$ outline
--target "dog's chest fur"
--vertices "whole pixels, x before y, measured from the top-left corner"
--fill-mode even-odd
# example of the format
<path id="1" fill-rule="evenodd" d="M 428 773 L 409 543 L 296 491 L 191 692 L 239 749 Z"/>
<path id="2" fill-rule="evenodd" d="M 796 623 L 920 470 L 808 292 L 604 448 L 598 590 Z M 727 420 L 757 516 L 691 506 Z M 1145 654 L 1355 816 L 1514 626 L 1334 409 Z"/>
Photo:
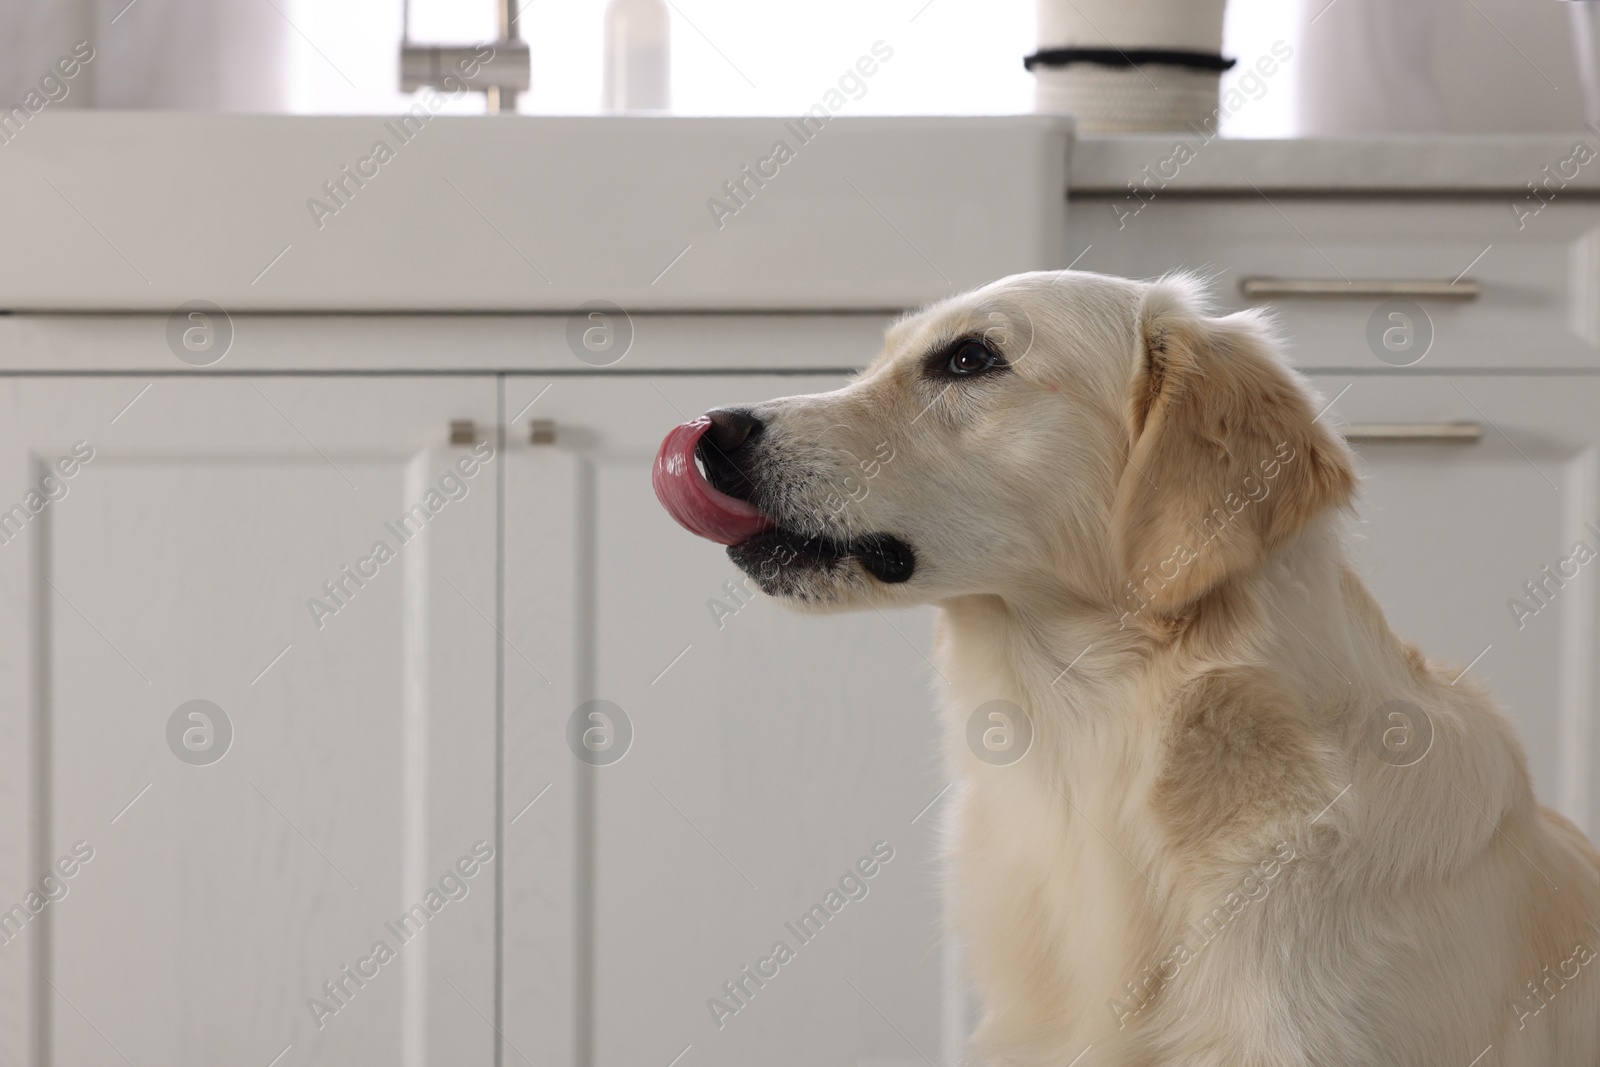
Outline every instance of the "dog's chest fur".
<path id="1" fill-rule="evenodd" d="M 936 642 L 945 693 L 947 748 L 958 787 L 947 821 L 956 913 L 985 1013 L 974 1039 L 974 1063 L 1007 1067 L 1083 1067 L 1280 1067 L 1395 1063 L 1458 1067 L 1493 1045 L 1480 1067 L 1588 1064 L 1600 1015 L 1600 970 L 1582 974 L 1525 1028 L 1524 985 L 1590 942 L 1600 893 L 1595 856 L 1578 833 L 1539 818 L 1505 727 L 1488 707 L 1430 707 L 1441 736 L 1427 762 L 1400 770 L 1350 749 L 1328 707 L 1309 707 L 1278 662 L 1252 667 L 1210 661 L 1192 670 L 1134 669 L 1113 627 L 1096 634 L 1056 626 L 1041 641 L 1037 624 L 989 597 L 944 604 Z M 1014 764 L 990 766 L 968 747 L 972 711 L 998 698 L 1032 710 L 1034 747 Z M 1420 666 L 1418 700 L 1439 689 L 1459 701 L 1480 700 L 1426 679 Z M 1313 676 L 1306 692 L 1345 692 Z M 1064 676 L 1065 661 L 1090 648 Z M 1314 625 L 1307 614 L 1291 634 Z"/>
<path id="2" fill-rule="evenodd" d="M 1046 662 L 1018 667 L 1028 642 L 1018 640 L 1011 621 L 983 603 L 959 605 L 941 620 L 941 669 L 952 685 L 947 700 L 947 740 L 961 790 L 952 806 L 949 848 L 955 857 L 957 920 L 968 941 L 971 970 L 987 1004 L 978 1050 L 1006 1065 L 1060 1064 L 1093 1045 L 1083 1064 L 1138 1064 L 1153 1060 L 1153 1044 L 1179 1032 L 1260 1025 L 1260 1020 L 1230 1017 L 1230 1005 L 1245 1013 L 1262 999 L 1249 993 L 1238 973 L 1247 965 L 1256 982 L 1289 981 L 1257 949 L 1264 942 L 1291 940 L 1293 885 L 1290 868 L 1303 858 L 1304 841 L 1276 837 L 1259 810 L 1291 811 L 1310 803 L 1317 785 L 1304 788 L 1304 798 L 1285 797 L 1292 788 L 1272 768 L 1294 768 L 1288 779 L 1313 784 L 1316 753 L 1295 750 L 1305 739 L 1268 730 L 1230 733 L 1215 707 L 1226 707 L 1231 694 L 1204 693 L 1213 708 L 1206 714 L 1174 722 L 1169 713 L 1154 714 L 1171 695 L 1149 691 L 1147 677 L 1124 670 L 1099 671 L 1091 640 L 1064 643 L 1092 650 L 1065 676 Z M 967 722 L 973 710 L 997 698 L 1049 714 L 1034 714 L 1034 746 L 1024 758 L 1006 766 L 991 766 L 971 756 Z M 1209 807 L 1185 790 L 1185 773 L 1214 779 L 1218 759 L 1230 763 L 1229 780 L 1240 783 L 1235 795 L 1211 791 Z M 1332 1032 L 1314 1043 L 1326 1047 L 1339 1042 Z M 1182 997 L 1172 979 L 1182 969 Z"/>

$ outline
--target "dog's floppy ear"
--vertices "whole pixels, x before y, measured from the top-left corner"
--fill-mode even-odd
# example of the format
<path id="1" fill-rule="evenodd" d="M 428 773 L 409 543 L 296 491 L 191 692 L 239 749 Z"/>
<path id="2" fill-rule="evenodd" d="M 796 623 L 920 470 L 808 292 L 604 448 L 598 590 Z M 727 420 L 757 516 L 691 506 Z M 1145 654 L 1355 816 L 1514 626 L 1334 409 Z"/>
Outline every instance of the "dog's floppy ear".
<path id="1" fill-rule="evenodd" d="M 1347 445 L 1315 416 L 1308 387 L 1276 357 L 1272 335 L 1264 319 L 1253 311 L 1211 318 L 1198 305 L 1195 282 L 1170 278 L 1154 284 L 1141 302 L 1138 326 L 1139 351 L 1129 401 L 1130 455 L 1116 494 L 1113 529 L 1131 611 L 1178 612 L 1229 576 L 1249 569 L 1297 534 L 1315 514 L 1350 501 L 1356 481 Z"/>

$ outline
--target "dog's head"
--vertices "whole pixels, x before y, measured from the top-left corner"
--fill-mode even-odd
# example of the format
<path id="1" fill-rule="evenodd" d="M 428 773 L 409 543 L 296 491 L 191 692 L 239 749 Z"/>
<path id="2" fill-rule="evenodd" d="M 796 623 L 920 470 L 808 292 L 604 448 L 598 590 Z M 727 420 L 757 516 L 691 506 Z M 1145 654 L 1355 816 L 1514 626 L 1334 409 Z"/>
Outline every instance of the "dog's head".
<path id="1" fill-rule="evenodd" d="M 1063 596 L 1127 611 L 1175 614 L 1288 541 L 1317 513 L 1348 501 L 1355 481 L 1347 446 L 1319 420 L 1309 387 L 1282 363 L 1264 319 L 1254 313 L 1208 316 L 1194 280 L 1179 278 L 1147 283 L 1077 272 L 1017 275 L 912 314 L 889 329 L 881 355 L 845 389 L 714 411 L 668 435 L 656 468 L 657 493 L 684 526 L 729 545 L 729 556 L 767 592 L 819 609 L 924 603 L 972 593 Z"/>

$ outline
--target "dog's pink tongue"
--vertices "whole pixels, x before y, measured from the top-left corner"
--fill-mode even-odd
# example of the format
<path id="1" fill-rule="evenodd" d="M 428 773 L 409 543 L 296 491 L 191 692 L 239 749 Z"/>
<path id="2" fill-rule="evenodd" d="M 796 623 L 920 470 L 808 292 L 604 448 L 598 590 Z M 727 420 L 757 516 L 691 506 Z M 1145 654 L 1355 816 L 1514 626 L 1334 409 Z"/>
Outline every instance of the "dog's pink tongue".
<path id="1" fill-rule="evenodd" d="M 715 489 L 700 472 L 694 456 L 697 443 L 711 426 L 711 420 L 703 416 L 671 429 L 662 442 L 652 473 L 652 484 L 658 499 L 673 518 L 692 533 L 725 545 L 737 545 L 772 527 L 774 523 L 748 502 L 736 499 Z"/>

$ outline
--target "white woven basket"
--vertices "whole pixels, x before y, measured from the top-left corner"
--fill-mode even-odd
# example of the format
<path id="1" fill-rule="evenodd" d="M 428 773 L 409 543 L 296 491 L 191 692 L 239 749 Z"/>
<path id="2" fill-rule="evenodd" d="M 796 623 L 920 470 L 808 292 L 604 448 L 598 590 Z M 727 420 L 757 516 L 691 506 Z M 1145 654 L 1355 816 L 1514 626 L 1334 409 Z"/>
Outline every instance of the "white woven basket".
<path id="1" fill-rule="evenodd" d="M 1155 63 L 1124 67 L 1077 61 L 1066 66 L 1036 66 L 1035 108 L 1041 112 L 1073 115 L 1084 132 L 1151 132 L 1215 130 L 1220 72 Z M 1100 49 L 1124 52 L 1167 50 L 1212 55 L 1220 54 L 1225 0 L 1037 0 L 1038 49 Z"/>

